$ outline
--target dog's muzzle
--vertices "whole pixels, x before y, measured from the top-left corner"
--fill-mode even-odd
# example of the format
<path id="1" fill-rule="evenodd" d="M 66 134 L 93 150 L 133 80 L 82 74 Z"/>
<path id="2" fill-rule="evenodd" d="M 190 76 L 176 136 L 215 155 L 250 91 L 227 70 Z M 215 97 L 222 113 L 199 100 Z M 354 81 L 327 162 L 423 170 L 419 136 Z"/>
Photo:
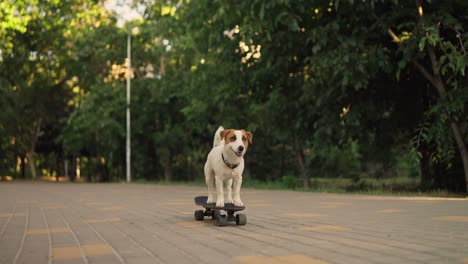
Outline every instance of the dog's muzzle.
<path id="1" fill-rule="evenodd" d="M 244 146 L 239 146 L 236 152 L 235 150 L 231 148 L 231 149 L 234 153 L 236 156 L 241 157 L 242 157 L 244 149 Z"/>

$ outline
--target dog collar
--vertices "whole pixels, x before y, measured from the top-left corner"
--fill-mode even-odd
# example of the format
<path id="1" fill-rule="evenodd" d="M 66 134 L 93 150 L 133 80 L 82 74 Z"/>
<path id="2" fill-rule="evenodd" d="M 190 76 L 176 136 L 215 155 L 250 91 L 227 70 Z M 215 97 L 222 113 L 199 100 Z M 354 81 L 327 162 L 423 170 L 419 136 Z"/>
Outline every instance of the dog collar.
<path id="1" fill-rule="evenodd" d="M 234 169 L 238 167 L 240 163 L 236 164 L 232 164 L 230 163 L 226 160 L 225 159 L 223 153 L 222 154 L 222 158 L 225 165 L 231 169 Z"/>

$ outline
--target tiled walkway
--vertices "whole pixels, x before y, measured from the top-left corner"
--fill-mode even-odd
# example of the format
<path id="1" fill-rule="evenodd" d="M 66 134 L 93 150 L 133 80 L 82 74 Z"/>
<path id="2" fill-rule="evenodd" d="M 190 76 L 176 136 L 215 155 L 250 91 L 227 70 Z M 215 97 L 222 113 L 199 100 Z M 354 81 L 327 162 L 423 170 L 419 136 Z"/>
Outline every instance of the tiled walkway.
<path id="1" fill-rule="evenodd" d="M 193 187 L 126 184 L 93 184 L 0 182 L 0 263 L 191 263 L 347 263 L 468 263 L 468 199 L 445 199 L 323 194 L 284 191 L 242 190 L 242 198 L 246 207 L 247 225 L 219 227 L 213 225 L 212 221 L 196 222 L 193 216 L 194 210 L 199 209 L 193 202 L 193 196 L 205 195 L 205 188 Z"/>

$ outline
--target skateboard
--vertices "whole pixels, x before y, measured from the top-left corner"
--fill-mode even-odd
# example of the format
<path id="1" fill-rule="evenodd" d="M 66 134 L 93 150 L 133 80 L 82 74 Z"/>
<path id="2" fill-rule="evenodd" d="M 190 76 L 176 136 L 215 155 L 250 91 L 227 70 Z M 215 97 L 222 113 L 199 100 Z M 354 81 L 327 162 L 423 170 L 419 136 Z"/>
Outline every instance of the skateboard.
<path id="1" fill-rule="evenodd" d="M 205 216 L 211 216 L 217 226 L 226 226 L 230 222 L 236 222 L 237 225 L 245 225 L 247 222 L 247 218 L 245 214 L 239 214 L 235 212 L 243 210 L 246 208 L 243 206 L 236 206 L 231 203 L 226 203 L 224 207 L 218 207 L 213 203 L 208 204 L 207 202 L 208 196 L 198 196 L 194 198 L 196 205 L 202 206 L 206 210 L 195 210 L 194 216 L 196 221 L 203 221 Z M 221 211 L 226 211 L 227 215 L 221 213 Z"/>

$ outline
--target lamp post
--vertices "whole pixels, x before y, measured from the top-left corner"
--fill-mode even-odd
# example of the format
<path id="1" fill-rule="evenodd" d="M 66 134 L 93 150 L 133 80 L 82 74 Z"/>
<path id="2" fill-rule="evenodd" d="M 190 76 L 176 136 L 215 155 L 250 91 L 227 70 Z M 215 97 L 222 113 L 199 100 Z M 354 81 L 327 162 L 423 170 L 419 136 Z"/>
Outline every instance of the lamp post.
<path id="1" fill-rule="evenodd" d="M 126 178 L 127 182 L 131 182 L 131 148 L 130 144 L 131 142 L 130 133 L 131 129 L 130 124 L 130 100 L 131 92 L 130 94 L 131 88 L 131 34 L 132 28 L 128 28 L 127 45 L 127 57 L 128 61 L 127 74 L 127 86 L 126 93 L 127 91 L 126 102 Z"/>

